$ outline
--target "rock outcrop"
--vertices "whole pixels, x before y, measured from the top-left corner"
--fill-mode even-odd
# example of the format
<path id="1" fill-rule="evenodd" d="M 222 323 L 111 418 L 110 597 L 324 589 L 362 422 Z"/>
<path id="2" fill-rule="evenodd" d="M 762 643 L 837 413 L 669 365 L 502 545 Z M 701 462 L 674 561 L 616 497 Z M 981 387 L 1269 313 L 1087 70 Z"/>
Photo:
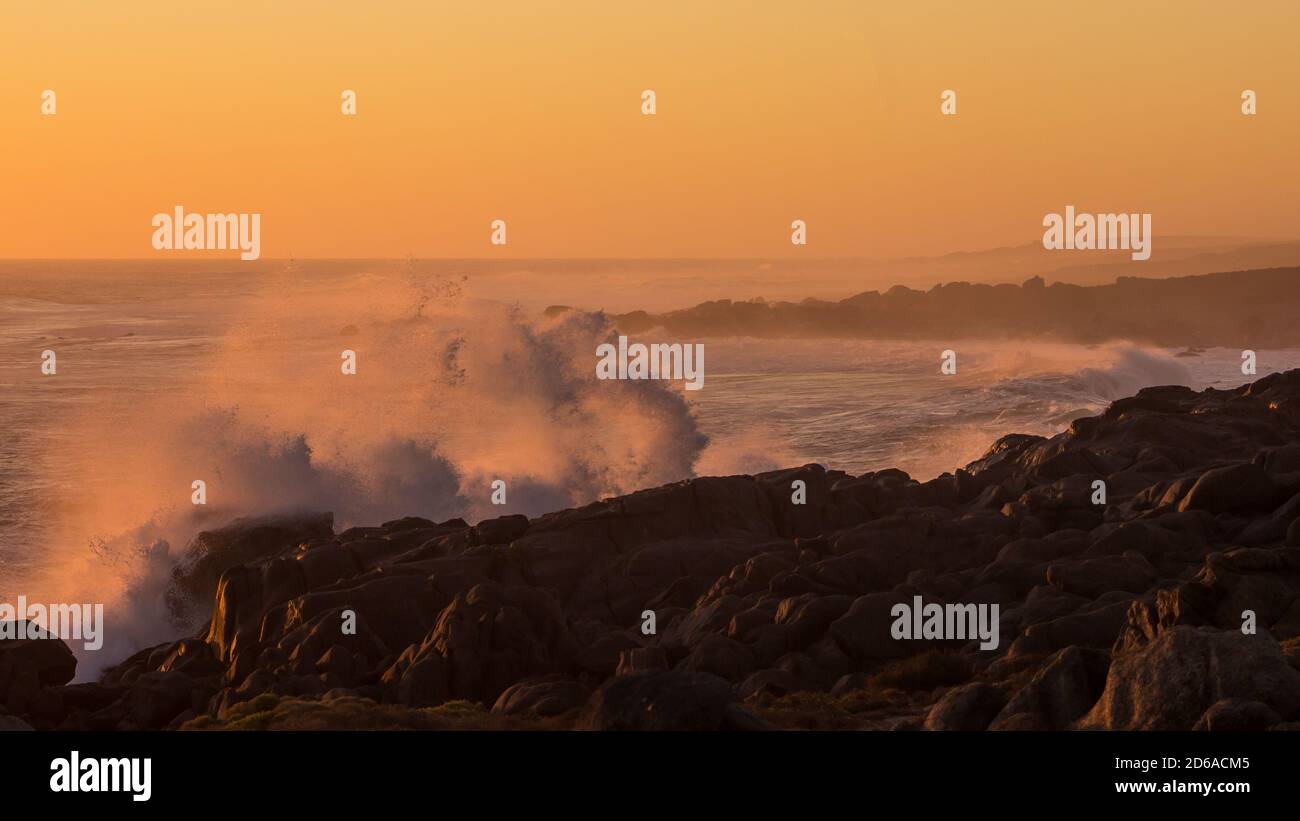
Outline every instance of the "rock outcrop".
<path id="1" fill-rule="evenodd" d="M 312 726 L 328 726 L 335 710 L 353 727 L 370 704 L 388 727 L 410 714 L 414 727 L 437 721 L 544 720 L 545 726 L 600 729 L 762 729 L 797 726 L 861 726 L 932 730 L 1099 729 L 1266 729 L 1300 721 L 1300 370 L 1231 390 L 1149 387 L 1051 438 L 1009 434 L 963 470 L 922 483 L 895 469 L 854 476 L 812 465 L 757 475 L 697 478 L 538 517 L 507 516 L 477 523 L 409 518 L 335 533 L 327 513 L 244 521 L 199 536 L 196 556 L 177 576 L 172 598 L 182 609 L 209 600 L 212 615 L 192 636 L 142 650 L 88 684 L 69 684 L 74 662 L 58 641 L 0 642 L 0 717 L 7 727 L 143 729 L 257 723 L 259 715 L 311 715 Z M 974 635 L 895 635 L 897 612 L 918 599 L 939 605 L 999 608 L 993 648 Z M 795 479 L 806 483 L 806 505 L 790 501 Z"/>
<path id="2" fill-rule="evenodd" d="M 1300 269 L 1283 267 L 1157 278 L 1121 276 L 1110 284 L 1082 285 L 1058 281 L 1047 287 L 1040 276 L 1018 285 L 951 281 L 920 291 L 899 284 L 884 291 L 867 291 L 836 301 L 811 298 L 796 302 L 721 299 L 658 314 L 639 310 L 611 316 L 621 333 L 638 334 L 658 327 L 666 337 L 699 339 L 714 336 L 773 338 L 962 339 L 1049 339 L 1091 344 L 1117 339 L 1163 346 L 1235 346 L 1245 337 L 1261 348 L 1283 348 L 1294 344 L 1295 299 L 1291 298 Z"/>

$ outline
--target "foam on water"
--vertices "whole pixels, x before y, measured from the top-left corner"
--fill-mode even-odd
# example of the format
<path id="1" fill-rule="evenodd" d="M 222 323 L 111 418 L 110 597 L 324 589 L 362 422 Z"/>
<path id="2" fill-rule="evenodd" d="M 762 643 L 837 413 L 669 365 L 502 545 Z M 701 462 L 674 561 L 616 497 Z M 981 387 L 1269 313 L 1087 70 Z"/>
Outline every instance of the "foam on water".
<path id="1" fill-rule="evenodd" d="M 703 431 L 711 440 L 700 465 L 723 467 L 728 460 L 715 458 L 719 452 L 729 453 L 737 464 L 771 467 L 811 461 L 855 473 L 897 466 L 921 480 L 952 471 L 977 458 L 999 437 L 1010 432 L 1050 436 L 1065 429 L 1073 419 L 1100 412 L 1110 402 L 1150 385 L 1181 384 L 1195 388 L 1232 387 L 1250 380 L 1240 373 L 1240 351 L 1216 349 L 1186 359 L 1172 351 L 1119 342 L 1098 346 L 1024 342 L 908 342 L 856 340 L 741 340 L 711 340 L 707 345 L 710 367 L 705 390 L 693 397 Z M 1300 351 L 1260 351 L 1259 375 L 1300 365 Z M 940 376 L 940 352 L 951 347 L 958 353 L 957 375 Z"/>

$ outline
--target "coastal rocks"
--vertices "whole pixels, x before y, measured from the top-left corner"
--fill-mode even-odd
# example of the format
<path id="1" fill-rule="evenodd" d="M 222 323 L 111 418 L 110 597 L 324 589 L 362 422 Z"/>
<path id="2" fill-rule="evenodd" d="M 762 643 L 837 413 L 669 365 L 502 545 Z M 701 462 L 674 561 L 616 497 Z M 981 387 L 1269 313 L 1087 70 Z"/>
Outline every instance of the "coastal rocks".
<path id="1" fill-rule="evenodd" d="M 1281 723 L 1281 719 L 1276 712 L 1264 703 L 1240 699 L 1223 699 L 1212 705 L 1198 720 L 1193 729 L 1200 731 L 1217 731 L 1238 732 L 1266 730 L 1275 725 Z"/>
<path id="2" fill-rule="evenodd" d="M 738 680 L 743 678 L 753 669 L 755 661 L 753 652 L 744 645 L 721 635 L 710 635 L 701 640 L 678 666 L 681 670 L 711 673 L 729 680 Z"/>
<path id="3" fill-rule="evenodd" d="M 12 658 L 0 658 L 0 706 L 15 714 L 29 716 L 39 713 L 49 713 L 51 707 L 57 709 L 57 703 L 51 705 L 49 695 L 40 683 L 39 672 L 35 666 Z"/>
<path id="4" fill-rule="evenodd" d="M 124 698 L 125 713 L 118 725 L 118 729 L 135 730 L 161 729 L 183 712 L 193 707 L 203 706 L 212 693 L 195 686 L 195 680 L 180 671 L 144 673 L 132 684 Z"/>
<path id="5" fill-rule="evenodd" d="M 606 632 L 588 622 L 580 626 L 591 635 L 588 641 L 578 641 L 578 648 L 573 657 L 574 666 L 581 672 L 598 679 L 603 679 L 616 673 L 626 654 L 635 652 L 640 648 L 638 643 L 624 632 Z"/>
<path id="6" fill-rule="evenodd" d="M 1076 645 L 1087 647 L 1109 647 L 1125 623 L 1131 606 L 1131 598 L 1121 594 L 1111 601 L 1099 600 L 1095 603 L 1081 607 L 1075 612 L 1060 617 L 1029 625 L 1011 646 L 1009 654 L 1015 656 L 1049 653 L 1061 648 Z"/>
<path id="7" fill-rule="evenodd" d="M 16 716 L 23 717 L 42 728 L 59 724 L 65 710 L 57 688 L 71 680 L 75 674 L 76 660 L 67 645 L 59 638 L 20 638 L 0 640 L 0 711 L 6 710 Z M 27 622 L 16 622 L 15 635 L 26 635 Z"/>
<path id="8" fill-rule="evenodd" d="M 820 465 L 810 464 L 797 468 L 760 474 L 755 477 L 769 504 L 777 533 L 788 538 L 818 536 L 839 518 L 839 511 L 831 491 L 832 483 L 846 474 L 828 471 Z M 792 484 L 795 480 L 803 482 L 806 494 L 805 504 L 789 505 Z"/>
<path id="9" fill-rule="evenodd" d="M 482 521 L 469 530 L 472 543 L 478 545 L 486 545 L 507 544 L 521 537 L 528 531 L 530 524 L 526 516 L 515 514 Z"/>
<path id="10" fill-rule="evenodd" d="M 1027 322 L 1048 339 L 1091 344 L 1115 338 L 1173 348 L 1186 348 L 1192 333 L 1200 346 L 1239 346 L 1246 330 L 1257 348 L 1287 348 L 1294 344 L 1294 305 L 1289 299 L 1261 299 L 1260 294 L 1291 295 L 1300 272 L 1293 266 L 1246 272 L 1228 272 L 1162 279 L 1124 275 L 1108 285 L 1084 286 L 1055 282 L 1049 287 L 1035 287 L 1033 278 L 1021 286 L 1002 284 L 948 283 L 922 292 L 899 285 L 884 291 L 866 291 L 834 302 L 817 300 L 764 302 L 719 300 L 662 313 L 631 312 L 610 317 L 622 332 L 637 333 L 658 326 L 670 338 L 697 338 L 721 334 L 767 338 L 786 336 L 883 340 L 947 338 L 1013 339 L 1024 336 Z M 1186 403 L 1178 401 L 1189 389 L 1169 385 L 1139 392 L 1142 403 L 1123 412 L 1155 416 L 1187 413 Z M 1152 305 L 1162 306 L 1159 317 L 1152 317 Z"/>
<path id="11" fill-rule="evenodd" d="M 458 596 L 439 614 L 436 624 L 418 645 L 412 643 L 383 675 L 383 683 L 407 706 L 435 705 L 457 697 L 493 704 L 507 688 L 519 680 L 532 675 L 561 672 L 570 667 L 579 649 L 555 600 L 545 591 L 483 583 Z"/>
<path id="12" fill-rule="evenodd" d="M 1125 650 L 1142 646 L 1173 625 L 1211 625 L 1226 629 L 1242 628 L 1244 616 L 1249 613 L 1259 628 L 1274 628 L 1279 638 L 1290 637 L 1300 626 L 1300 622 L 1293 623 L 1292 611 L 1300 598 L 1300 552 L 1292 548 L 1236 548 L 1223 552 L 1215 552 L 1207 555 L 1195 579 L 1158 591 L 1136 603 L 1127 616 L 1127 622 L 1116 649 Z"/>
<path id="13" fill-rule="evenodd" d="M 1205 510 L 1215 513 L 1234 513 L 1273 509 L 1278 500 L 1280 489 L 1260 466 L 1253 464 L 1243 464 L 1209 470 L 1200 476 L 1178 505 L 1179 511 L 1194 510 Z"/>
<path id="14" fill-rule="evenodd" d="M 55 686 L 64 684 L 74 677 L 77 664 L 75 656 L 61 639 L 50 637 L 0 639 L 0 664 L 12 669 L 19 667 L 31 669 L 42 686 Z M 19 621 L 14 626 L 14 635 L 27 635 L 27 622 Z M 44 630 L 40 635 L 45 636 Z"/>
<path id="15" fill-rule="evenodd" d="M 63 705 L 71 710 L 78 710 L 92 713 L 103 709 L 118 701 L 127 691 L 127 687 L 88 682 L 87 683 L 73 684 L 62 688 L 60 694 Z"/>
<path id="16" fill-rule="evenodd" d="M 1079 724 L 1084 729 L 1155 730 L 1191 728 L 1211 706 L 1222 699 L 1241 699 L 1263 703 L 1285 720 L 1292 720 L 1300 709 L 1300 672 L 1288 663 L 1277 643 L 1267 635 L 1247 636 L 1238 631 L 1221 631 L 1211 628 L 1180 625 L 1167 630 L 1144 648 L 1120 654 L 1111 664 L 1104 691 L 1096 705 Z"/>
<path id="17" fill-rule="evenodd" d="M 844 615 L 830 624 L 829 632 L 838 648 L 846 655 L 857 661 L 868 662 L 901 657 L 928 649 L 924 641 L 901 642 L 892 638 L 890 628 L 894 620 L 892 612 L 895 605 L 911 603 L 910 597 L 894 593 L 879 593 L 860 597 L 855 600 Z"/>
<path id="18" fill-rule="evenodd" d="M 274 637 L 291 645 L 293 632 L 329 614 L 334 615 L 335 635 L 341 635 L 342 613 L 349 610 L 368 627 L 366 636 L 374 642 L 372 650 L 382 652 L 384 648 L 395 651 L 419 640 L 451 598 L 423 574 L 372 571 L 372 573 L 296 597 L 279 606 L 265 610 L 265 617 L 259 625 L 259 635 L 264 639 Z"/>
<path id="19" fill-rule="evenodd" d="M 612 678 L 593 694 L 577 727 L 589 730 L 677 730 L 700 731 L 765 729 L 764 722 L 734 702 L 731 686 L 725 679 L 706 673 L 668 671 L 636 674 Z"/>
<path id="20" fill-rule="evenodd" d="M 778 668 L 773 668 L 754 673 L 744 680 L 736 689 L 738 697 L 742 700 L 761 694 L 780 696 L 809 689 L 794 674 L 787 670 Z"/>
<path id="21" fill-rule="evenodd" d="M 34 731 L 34 728 L 29 724 L 16 716 L 0 714 L 0 732 L 11 732 Z"/>
<path id="22" fill-rule="evenodd" d="M 286 559 L 275 559 L 258 566 L 239 565 L 225 570 L 217 581 L 216 602 L 205 640 L 213 646 L 218 658 L 224 661 L 231 660 L 242 635 L 244 643 L 249 643 L 257 635 L 265 609 L 303 592 L 303 582 Z"/>
<path id="23" fill-rule="evenodd" d="M 441 709 L 456 722 L 604 729 L 761 729 L 769 726 L 857 726 L 948 730 L 1155 729 L 1261 729 L 1300 719 L 1300 370 L 1230 390 L 1146 389 L 1053 437 L 1006 435 L 968 467 L 921 483 L 893 468 L 852 476 L 810 465 L 752 476 L 700 477 L 533 518 L 513 514 L 470 523 L 409 517 L 335 533 L 325 513 L 239 521 L 196 537 L 172 586 L 172 600 L 187 623 L 177 639 L 135 652 L 92 683 L 69 684 L 76 662 L 62 642 L 0 643 L 0 713 L 39 729 L 156 729 L 245 718 L 275 699 L 305 707 L 354 701 L 419 724 Z M 996 642 L 894 637 L 895 607 L 919 598 L 946 606 L 1000 608 Z M 869 711 L 830 720 L 826 698 Z M 791 500 L 792 482 L 804 482 L 804 505 Z M 1094 501 L 1095 482 L 1106 482 L 1108 500 Z"/>
<path id="24" fill-rule="evenodd" d="M 656 647 L 647 647 L 621 651 L 619 661 L 615 674 L 621 676 L 644 672 L 660 671 L 669 669 L 667 657 L 662 648 Z"/>
<path id="25" fill-rule="evenodd" d="M 1030 683 L 1015 694 L 992 721 L 992 729 L 1000 729 L 999 725 L 1022 720 L 1014 717 L 1027 713 L 1050 729 L 1064 729 L 1090 709 L 1100 693 L 1105 680 L 1109 658 L 1105 652 L 1083 650 L 1077 647 L 1069 647 L 1053 655 L 1034 676 Z"/>
<path id="26" fill-rule="evenodd" d="M 521 681 L 507 688 L 492 706 L 492 712 L 512 715 L 530 712 L 543 717 L 549 717 L 561 715 L 584 705 L 590 692 L 577 681 L 563 678 L 546 679 Z"/>
<path id="27" fill-rule="evenodd" d="M 1156 581 L 1157 573 L 1150 563 L 1141 554 L 1130 554 L 1123 556 L 1102 556 L 1055 563 L 1046 568 L 1046 582 L 1059 590 L 1089 598 L 1094 598 L 1115 590 L 1136 593 L 1145 591 Z"/>
<path id="28" fill-rule="evenodd" d="M 198 678 L 221 675 L 225 668 L 213 653 L 210 645 L 198 639 L 185 639 L 177 642 L 169 648 L 165 658 L 156 666 L 159 672 L 177 671 Z"/>
<path id="29" fill-rule="evenodd" d="M 183 622 L 197 608 L 201 608 L 211 601 L 221 575 L 228 568 L 257 560 L 282 550 L 286 545 L 333 537 L 333 515 L 329 513 L 303 513 L 240 519 L 220 528 L 200 532 L 185 549 L 167 596 L 174 617 Z"/>
<path id="30" fill-rule="evenodd" d="M 950 690 L 929 710 L 922 729 L 933 731 L 972 731 L 985 730 L 1006 704 L 1006 697 L 1000 690 L 984 682 L 973 682 Z"/>
<path id="31" fill-rule="evenodd" d="M 1154 565 L 1170 561 L 1195 561 L 1203 552 L 1208 543 L 1195 533 L 1180 532 L 1161 525 L 1162 520 L 1141 520 L 1104 525 L 1085 551 L 1087 556 L 1118 556 L 1133 553 L 1141 556 Z"/>

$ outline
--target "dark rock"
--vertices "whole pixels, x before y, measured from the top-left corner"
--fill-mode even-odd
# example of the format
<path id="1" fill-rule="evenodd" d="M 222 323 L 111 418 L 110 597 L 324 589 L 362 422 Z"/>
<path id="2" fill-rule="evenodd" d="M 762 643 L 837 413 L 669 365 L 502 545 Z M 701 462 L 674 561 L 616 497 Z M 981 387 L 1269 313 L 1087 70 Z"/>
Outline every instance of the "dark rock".
<path id="1" fill-rule="evenodd" d="M 807 689 L 795 675 L 787 670 L 775 668 L 754 672 L 737 687 L 737 694 L 740 699 L 744 700 L 759 694 L 766 694 L 778 697 Z"/>
<path id="2" fill-rule="evenodd" d="M 98 683 L 82 683 L 67 685 L 61 689 L 60 694 L 63 704 L 70 709 L 78 709 L 94 712 L 101 710 L 116 702 L 126 694 L 128 688 L 124 686 L 117 686 Z"/>
<path id="3" fill-rule="evenodd" d="M 184 619 L 197 605 L 202 606 L 211 600 L 222 574 L 231 568 L 264 558 L 287 547 L 313 539 L 333 536 L 333 516 L 329 513 L 301 513 L 239 519 L 221 528 L 200 532 L 184 551 L 181 568 L 177 570 L 168 598 L 175 616 Z"/>
<path id="4" fill-rule="evenodd" d="M 1040 716 L 1044 725 L 1052 729 L 1064 729 L 1090 709 L 1101 692 L 1109 662 L 1108 653 L 1068 647 L 1050 657 L 1028 684 L 1011 697 L 994 722 L 1019 714 L 1028 713 Z"/>
<path id="5" fill-rule="evenodd" d="M 1277 713 L 1267 705 L 1257 701 L 1230 698 L 1221 700 L 1212 705 L 1198 720 L 1192 729 L 1196 730 L 1237 732 L 1265 730 L 1282 721 Z"/>
<path id="6" fill-rule="evenodd" d="M 144 673 L 133 683 L 124 699 L 126 712 L 118 728 L 123 729 L 161 729 L 180 713 L 191 707 L 197 694 L 202 693 L 190 676 L 177 671 Z"/>
<path id="7" fill-rule="evenodd" d="M 161 663 L 155 669 L 160 672 L 175 670 L 196 678 L 221 675 L 225 669 L 224 665 L 218 660 L 207 643 L 196 639 L 186 639 L 177 642 Z"/>
<path id="8" fill-rule="evenodd" d="M 574 662 L 579 669 L 603 679 L 616 673 L 625 653 L 634 652 L 640 648 L 637 642 L 626 634 L 615 632 L 604 634 L 578 649 L 574 657 Z"/>
<path id="9" fill-rule="evenodd" d="M 924 641 L 898 641 L 891 636 L 891 626 L 894 620 L 891 610 L 897 604 L 904 603 L 911 604 L 911 597 L 894 593 L 878 593 L 860 597 L 854 601 L 845 615 L 830 624 L 829 631 L 836 643 L 847 656 L 860 661 L 874 661 L 901 657 L 921 652 L 928 647 Z"/>
<path id="10" fill-rule="evenodd" d="M 1215 513 L 1247 513 L 1253 511 L 1272 510 L 1278 500 L 1279 488 L 1262 468 L 1253 463 L 1212 469 L 1203 473 L 1179 504 L 1179 510 L 1205 510 Z"/>
<path id="11" fill-rule="evenodd" d="M 1136 553 L 1124 556 L 1102 556 L 1055 563 L 1048 567 L 1046 575 L 1047 582 L 1060 590 L 1091 598 L 1095 598 L 1110 591 L 1144 592 L 1156 582 L 1156 571 L 1145 558 Z"/>
<path id="12" fill-rule="evenodd" d="M 1018 656 L 1049 653 L 1071 645 L 1090 647 L 1110 647 L 1125 624 L 1131 605 L 1129 598 L 1121 596 L 1117 601 L 1107 602 L 1099 600 L 1096 604 L 1082 607 L 1076 612 L 1027 627 L 1021 637 L 1015 640 L 1009 651 L 1010 655 Z"/>
<path id="13" fill-rule="evenodd" d="M 592 696 L 579 727 L 590 730 L 697 730 L 757 729 L 762 723 L 733 703 L 732 688 L 725 679 L 709 674 L 673 670 L 616 677 L 605 682 Z"/>
<path id="14" fill-rule="evenodd" d="M 32 667 L 41 686 L 58 686 L 66 683 L 74 677 L 77 663 L 75 657 L 62 639 L 50 636 L 44 631 L 39 631 L 43 638 L 20 638 L 0 639 L 0 663 L 9 662 L 16 665 Z M 5 628 L 5 635 L 27 636 L 27 621 L 18 621 Z M 0 689 L 0 699 L 4 690 Z"/>
<path id="15" fill-rule="evenodd" d="M 924 729 L 934 731 L 952 730 L 961 731 L 985 730 L 1006 704 L 1006 698 L 1002 690 L 982 682 L 973 682 L 949 690 L 930 710 L 924 722 Z"/>
<path id="16" fill-rule="evenodd" d="M 1267 635 L 1246 636 L 1238 631 L 1223 631 L 1179 625 L 1165 631 L 1144 648 L 1121 654 L 1112 661 L 1103 696 L 1079 725 L 1086 729 L 1190 729 L 1209 707 L 1220 700 L 1232 698 L 1263 702 L 1286 720 L 1300 709 L 1300 672 L 1288 664 L 1277 643 Z"/>
<path id="17" fill-rule="evenodd" d="M 589 691 L 577 681 L 560 678 L 527 680 L 516 683 L 505 690 L 493 705 L 492 712 L 512 715 L 531 712 L 544 718 L 564 714 L 585 704 L 589 696 Z"/>
<path id="18" fill-rule="evenodd" d="M 34 728 L 29 724 L 16 716 L 8 715 L 0 715 L 0 732 L 29 731 L 34 731 Z"/>
<path id="19" fill-rule="evenodd" d="M 507 544 L 523 536 L 529 530 L 529 520 L 527 516 L 516 514 L 480 521 L 471 531 L 472 537 L 476 544 L 489 545 L 496 545 Z"/>
<path id="20" fill-rule="evenodd" d="M 1009 731 L 1018 732 L 1043 731 L 1051 729 L 1039 713 L 1023 712 L 999 717 L 987 728 L 992 731 Z"/>
<path id="21" fill-rule="evenodd" d="M 384 681 L 403 703 L 414 706 L 432 705 L 451 698 L 494 703 L 509 686 L 526 677 L 564 672 L 579 651 L 557 601 L 544 591 L 523 587 L 505 587 L 485 582 L 460 595 L 439 614 L 436 624 L 419 644 L 411 644 L 384 676 Z"/>
<path id="22" fill-rule="evenodd" d="M 754 653 L 747 646 L 721 635 L 711 635 L 705 637 L 693 648 L 688 656 L 678 665 L 678 669 L 691 671 L 711 673 L 730 680 L 738 680 L 747 675 L 754 665 Z"/>
<path id="23" fill-rule="evenodd" d="M 830 693 L 833 697 L 839 697 L 849 693 L 863 689 L 869 686 L 870 682 L 870 675 L 863 673 L 849 673 L 841 676 L 831 688 Z"/>
<path id="24" fill-rule="evenodd" d="M 660 671 L 669 669 L 668 659 L 662 648 L 656 647 L 639 647 L 621 651 L 617 669 L 615 674 L 621 676 L 645 672 Z"/>

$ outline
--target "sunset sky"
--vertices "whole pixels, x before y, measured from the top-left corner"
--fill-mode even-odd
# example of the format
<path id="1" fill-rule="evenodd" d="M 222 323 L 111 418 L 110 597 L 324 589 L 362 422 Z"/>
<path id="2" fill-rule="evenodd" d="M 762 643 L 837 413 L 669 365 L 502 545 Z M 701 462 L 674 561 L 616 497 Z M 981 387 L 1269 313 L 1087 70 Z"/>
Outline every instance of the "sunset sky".
<path id="1" fill-rule="evenodd" d="M 193 211 L 260 212 L 263 257 L 722 257 L 927 255 L 1037 242 L 1044 214 L 1072 204 L 1081 210 L 1151 212 L 1157 247 L 1161 234 L 1286 238 L 1300 237 L 1300 3 L 1098 2 L 1088 4 L 670 0 L 655 3 L 495 0 L 481 3 L 191 0 L 5 2 L 0 25 L 0 257 L 152 257 L 150 217 L 179 204 Z M 940 116 L 939 94 L 949 87 L 958 93 L 958 116 Z M 509 246 L 489 245 L 489 222 L 508 220 Z M 1257 117 L 1240 114 L 1240 93 L 1249 87 L 1260 96 Z M 808 221 L 808 247 L 789 244 L 790 221 Z M 357 90 L 359 116 L 340 114 L 341 90 Z M 640 114 L 642 89 L 658 92 L 658 114 Z M 41 91 L 57 92 L 58 114 L 41 116 Z"/>

